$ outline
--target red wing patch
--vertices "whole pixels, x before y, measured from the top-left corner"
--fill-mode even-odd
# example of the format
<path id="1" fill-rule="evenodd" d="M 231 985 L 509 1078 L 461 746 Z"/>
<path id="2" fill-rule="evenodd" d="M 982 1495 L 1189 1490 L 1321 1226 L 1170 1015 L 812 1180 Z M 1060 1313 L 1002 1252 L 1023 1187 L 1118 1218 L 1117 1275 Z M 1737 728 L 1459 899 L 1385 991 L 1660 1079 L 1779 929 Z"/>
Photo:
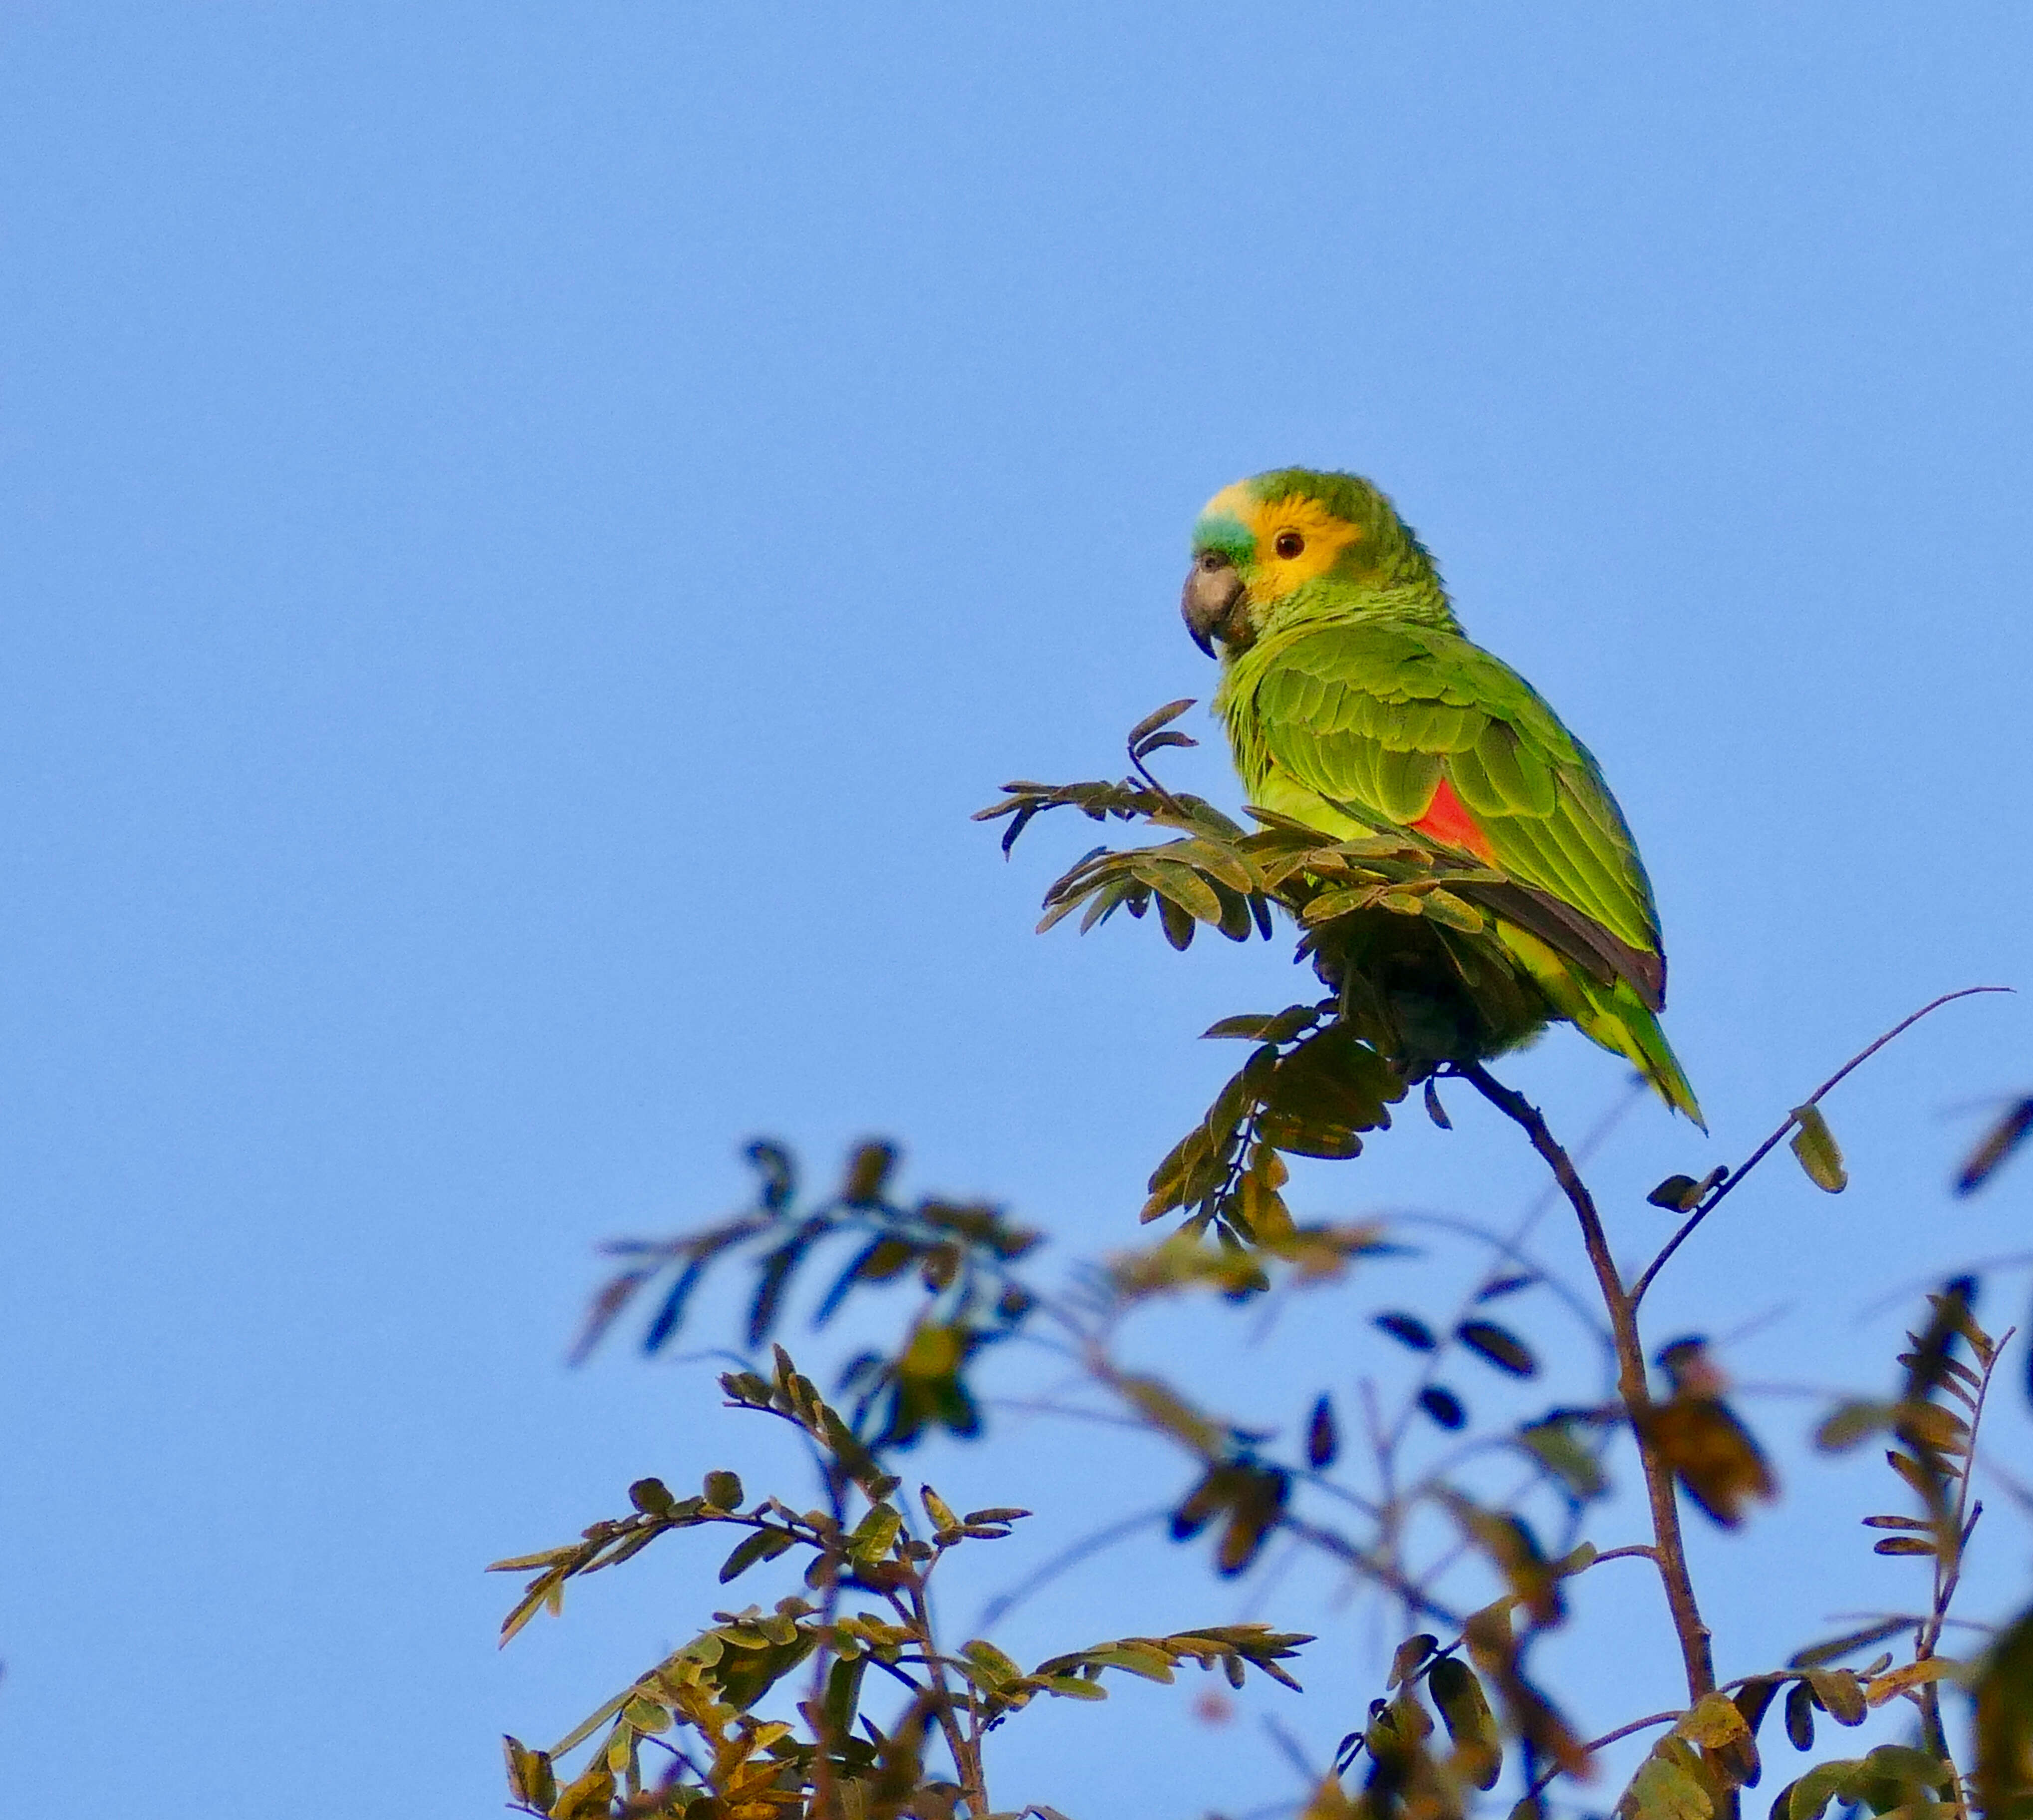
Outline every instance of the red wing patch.
<path id="1" fill-rule="evenodd" d="M 1487 864 L 1493 862 L 1493 850 L 1487 838 L 1457 795 L 1446 776 L 1442 775 L 1426 815 L 1410 824 L 1414 830 L 1436 841 L 1470 852 Z"/>

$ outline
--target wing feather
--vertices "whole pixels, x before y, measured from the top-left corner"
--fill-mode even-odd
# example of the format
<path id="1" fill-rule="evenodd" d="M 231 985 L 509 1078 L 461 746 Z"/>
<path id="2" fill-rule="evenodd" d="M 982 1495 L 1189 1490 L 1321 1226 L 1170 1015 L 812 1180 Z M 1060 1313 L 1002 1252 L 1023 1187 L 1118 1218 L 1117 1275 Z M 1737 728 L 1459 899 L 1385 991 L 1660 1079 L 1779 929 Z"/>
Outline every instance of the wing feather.
<path id="1" fill-rule="evenodd" d="M 1364 823 L 1408 828 L 1425 817 L 1443 775 L 1484 832 L 1497 865 L 1522 886 L 1551 900 L 1535 920 L 1571 932 L 1568 944 L 1589 947 L 1592 965 L 1611 964 L 1654 1000 L 1663 981 L 1657 916 L 1648 880 L 1629 830 L 1593 760 L 1528 684 L 1499 661 L 1454 633 L 1371 622 L 1324 626 L 1294 641 L 1261 675 L 1254 696 L 1269 759 L 1300 783 Z M 1577 933 L 1576 914 L 1599 928 L 1604 940 Z"/>

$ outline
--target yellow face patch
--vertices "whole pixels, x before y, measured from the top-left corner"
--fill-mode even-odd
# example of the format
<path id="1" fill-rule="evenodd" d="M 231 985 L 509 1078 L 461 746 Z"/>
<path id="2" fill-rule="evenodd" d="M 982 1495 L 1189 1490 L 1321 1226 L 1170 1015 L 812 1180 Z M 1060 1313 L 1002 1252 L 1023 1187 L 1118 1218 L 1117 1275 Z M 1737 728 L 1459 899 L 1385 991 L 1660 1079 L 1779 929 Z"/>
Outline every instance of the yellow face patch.
<path id="1" fill-rule="evenodd" d="M 1361 538 L 1361 529 L 1331 514 L 1319 501 L 1293 495 L 1252 504 L 1242 515 L 1255 537 L 1256 550 L 1256 572 L 1252 584 L 1252 593 L 1267 600 L 1281 598 L 1331 570 L 1350 544 Z"/>
<path id="2" fill-rule="evenodd" d="M 1250 532 L 1255 547 L 1250 577 L 1252 595 L 1264 601 L 1279 599 L 1331 570 L 1349 547 L 1363 536 L 1361 528 L 1334 515 L 1318 501 L 1295 493 L 1262 500 L 1253 495 L 1251 482 L 1243 481 L 1225 488 L 1207 503 L 1205 516 L 1225 516 L 1241 521 Z"/>

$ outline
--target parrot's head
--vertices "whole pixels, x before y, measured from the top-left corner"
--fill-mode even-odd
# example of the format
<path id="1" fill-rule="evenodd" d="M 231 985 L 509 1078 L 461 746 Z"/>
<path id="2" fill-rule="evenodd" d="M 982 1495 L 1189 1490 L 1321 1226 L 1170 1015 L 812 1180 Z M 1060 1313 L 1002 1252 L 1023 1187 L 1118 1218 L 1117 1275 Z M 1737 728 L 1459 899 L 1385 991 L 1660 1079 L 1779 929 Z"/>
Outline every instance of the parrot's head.
<path id="1" fill-rule="evenodd" d="M 1383 492 L 1366 479 L 1346 473 L 1286 468 L 1261 474 L 1222 489 L 1205 507 L 1193 530 L 1192 564 L 1181 603 L 1183 616 L 1196 643 L 1211 656 L 1217 639 L 1231 652 L 1247 648 L 1286 611 L 1327 598 L 1372 597 L 1381 607 L 1421 619 L 1447 619 L 1446 600 L 1433 560 Z"/>

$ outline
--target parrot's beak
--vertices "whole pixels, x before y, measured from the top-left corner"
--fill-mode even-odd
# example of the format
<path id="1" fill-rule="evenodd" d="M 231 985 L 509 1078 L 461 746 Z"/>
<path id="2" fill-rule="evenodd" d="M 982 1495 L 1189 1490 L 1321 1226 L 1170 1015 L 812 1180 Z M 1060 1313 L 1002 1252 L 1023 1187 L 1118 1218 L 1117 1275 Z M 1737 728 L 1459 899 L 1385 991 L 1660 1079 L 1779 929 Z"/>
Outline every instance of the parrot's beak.
<path id="1" fill-rule="evenodd" d="M 1216 636 L 1230 638 L 1228 621 L 1244 592 L 1244 581 L 1230 559 L 1217 551 L 1206 551 L 1196 557 L 1184 587 L 1181 600 L 1181 615 L 1195 643 L 1208 657 L 1217 656 L 1212 640 Z"/>

